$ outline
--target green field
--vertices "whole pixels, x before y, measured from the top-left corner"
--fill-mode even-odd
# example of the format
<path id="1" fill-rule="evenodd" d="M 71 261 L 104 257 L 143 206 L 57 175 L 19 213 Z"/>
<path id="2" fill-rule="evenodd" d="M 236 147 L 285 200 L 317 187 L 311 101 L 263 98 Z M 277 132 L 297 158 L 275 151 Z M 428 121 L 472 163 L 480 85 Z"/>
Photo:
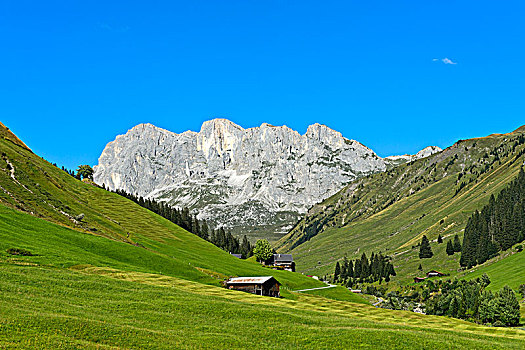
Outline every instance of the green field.
<path id="1" fill-rule="evenodd" d="M 508 285 L 513 289 L 517 291 L 520 285 L 525 283 L 525 255 L 524 251 L 510 255 L 492 264 L 486 264 L 476 267 L 464 274 L 463 278 L 470 279 L 476 278 L 485 273 L 489 276 L 491 283 L 488 288 L 492 290 L 500 290 L 503 286 Z"/>
<path id="2" fill-rule="evenodd" d="M 296 301 L 261 297 L 171 277 L 99 268 L 81 267 L 71 270 L 2 262 L 0 266 L 0 319 L 0 347 L 5 348 L 176 348 L 184 347 L 203 348 L 346 348 L 359 346 L 366 348 L 407 348 L 441 348 L 460 347 L 482 349 L 509 348 L 522 348 L 525 342 L 525 332 L 513 329 L 487 328 L 452 319 L 378 309 L 366 305 L 332 300 L 299 294 Z"/>

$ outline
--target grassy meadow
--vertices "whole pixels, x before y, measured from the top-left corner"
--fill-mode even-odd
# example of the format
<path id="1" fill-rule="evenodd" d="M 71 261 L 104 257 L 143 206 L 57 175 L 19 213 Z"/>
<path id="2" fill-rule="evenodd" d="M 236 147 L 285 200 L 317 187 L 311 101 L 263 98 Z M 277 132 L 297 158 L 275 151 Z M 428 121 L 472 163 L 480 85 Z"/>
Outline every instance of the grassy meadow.
<path id="1" fill-rule="evenodd" d="M 267 298 L 161 275 L 76 265 L 73 269 L 36 266 L 19 262 L 0 262 L 0 347 L 5 348 L 187 348 L 324 348 L 328 349 L 360 347 L 367 348 L 456 348 L 460 347 L 481 349 L 522 348 L 525 341 L 525 332 L 516 329 L 488 328 L 453 319 L 420 315 L 412 313 L 377 309 L 370 306 L 301 294 L 294 300 Z"/>

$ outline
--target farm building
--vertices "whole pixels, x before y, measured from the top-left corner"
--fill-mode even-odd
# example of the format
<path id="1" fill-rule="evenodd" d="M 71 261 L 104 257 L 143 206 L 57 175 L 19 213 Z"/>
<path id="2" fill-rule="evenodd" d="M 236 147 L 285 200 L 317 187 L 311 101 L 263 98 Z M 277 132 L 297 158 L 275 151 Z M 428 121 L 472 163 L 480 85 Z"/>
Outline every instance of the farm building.
<path id="1" fill-rule="evenodd" d="M 231 278 L 225 282 L 228 289 L 237 290 L 259 295 L 276 297 L 280 297 L 279 289 L 281 284 L 272 276 L 267 276 L 263 277 L 239 277 Z"/>
<path id="2" fill-rule="evenodd" d="M 295 272 L 295 263 L 291 254 L 274 254 L 273 257 L 273 261 L 272 266 L 283 268 L 285 270 Z"/>
<path id="3" fill-rule="evenodd" d="M 427 277 L 429 277 L 444 276 L 446 275 L 442 273 L 435 270 L 433 270 L 428 272 L 427 273 Z"/>
<path id="4" fill-rule="evenodd" d="M 426 278 L 427 277 L 415 277 L 414 280 L 415 283 L 419 283 L 424 281 Z"/>
<path id="5" fill-rule="evenodd" d="M 242 254 L 230 253 L 231 255 L 240 259 L 244 258 L 243 257 Z"/>

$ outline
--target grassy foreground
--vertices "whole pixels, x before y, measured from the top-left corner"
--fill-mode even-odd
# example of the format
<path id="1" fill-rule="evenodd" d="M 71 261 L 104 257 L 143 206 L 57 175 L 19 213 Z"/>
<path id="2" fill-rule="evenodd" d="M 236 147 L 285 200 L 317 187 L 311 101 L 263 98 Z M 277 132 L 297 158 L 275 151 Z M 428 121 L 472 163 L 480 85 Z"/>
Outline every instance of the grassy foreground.
<path id="1" fill-rule="evenodd" d="M 366 348 L 455 348 L 460 347 L 481 349 L 510 348 L 522 348 L 525 343 L 525 332 L 513 329 L 487 328 L 452 319 L 377 309 L 370 306 L 303 295 L 299 295 L 296 301 L 261 297 L 170 277 L 148 274 L 79 266 L 77 271 L 45 267 L 31 266 L 2 262 L 0 266 L 0 348 L 236 348 L 346 348 L 359 346 Z"/>

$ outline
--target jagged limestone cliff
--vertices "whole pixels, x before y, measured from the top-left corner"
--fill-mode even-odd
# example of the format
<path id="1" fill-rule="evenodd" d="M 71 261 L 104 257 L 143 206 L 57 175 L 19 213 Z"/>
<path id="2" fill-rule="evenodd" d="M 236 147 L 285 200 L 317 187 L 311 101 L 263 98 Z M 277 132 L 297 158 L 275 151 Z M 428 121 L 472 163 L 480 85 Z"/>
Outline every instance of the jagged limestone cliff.
<path id="1" fill-rule="evenodd" d="M 152 197 L 166 201 L 176 206 L 187 206 L 214 225 L 223 225 L 237 232 L 243 232 L 253 237 L 267 237 L 273 240 L 283 235 L 297 219 L 313 205 L 335 193 L 350 181 L 365 175 L 385 170 L 400 162 L 410 161 L 410 157 L 391 159 L 378 157 L 373 151 L 356 141 L 345 138 L 340 133 L 320 124 L 310 125 L 304 136 L 285 126 L 273 126 L 265 123 L 258 127 L 245 129 L 225 119 L 214 119 L 203 124 L 200 132 L 188 131 L 178 134 L 147 124 L 138 125 L 108 144 L 99 159 L 94 176 L 95 181 L 112 189 L 121 189 L 146 197 Z M 430 154 L 440 150 L 432 147 Z"/>

